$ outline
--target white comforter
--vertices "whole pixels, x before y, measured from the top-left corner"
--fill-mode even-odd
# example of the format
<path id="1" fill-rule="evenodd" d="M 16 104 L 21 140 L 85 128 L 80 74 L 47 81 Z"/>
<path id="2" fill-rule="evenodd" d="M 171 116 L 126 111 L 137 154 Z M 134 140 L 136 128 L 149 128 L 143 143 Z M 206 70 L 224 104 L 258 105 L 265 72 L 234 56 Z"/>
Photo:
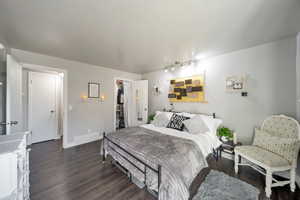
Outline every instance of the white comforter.
<path id="1" fill-rule="evenodd" d="M 201 150 L 204 156 L 206 157 L 211 153 L 212 153 L 214 148 L 216 148 L 221 145 L 221 143 L 217 137 L 215 133 L 209 132 L 202 133 L 196 134 L 190 134 L 190 133 L 169 128 L 161 127 L 157 127 L 152 124 L 144 124 L 146 125 L 141 125 L 141 127 L 155 131 L 159 132 L 163 134 L 171 135 L 177 137 L 191 140 L 195 142 Z"/>

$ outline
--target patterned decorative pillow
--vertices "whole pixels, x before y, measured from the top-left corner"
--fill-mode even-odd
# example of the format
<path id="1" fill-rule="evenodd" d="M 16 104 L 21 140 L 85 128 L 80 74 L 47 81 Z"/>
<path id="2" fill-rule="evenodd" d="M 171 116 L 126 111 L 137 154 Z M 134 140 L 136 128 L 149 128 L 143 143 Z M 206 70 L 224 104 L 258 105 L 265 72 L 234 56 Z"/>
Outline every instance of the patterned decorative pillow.
<path id="1" fill-rule="evenodd" d="M 253 145 L 258 146 L 262 148 L 277 154 L 280 155 L 291 163 L 293 162 L 293 161 L 297 156 L 299 151 L 300 143 L 298 139 L 288 138 L 286 138 L 274 136 L 260 129 L 255 128 L 255 135 L 253 143 Z"/>
<path id="2" fill-rule="evenodd" d="M 191 118 L 187 117 L 181 115 L 173 114 L 167 126 L 167 128 L 170 128 L 175 129 L 181 131 L 183 130 L 184 126 L 183 121 Z"/>

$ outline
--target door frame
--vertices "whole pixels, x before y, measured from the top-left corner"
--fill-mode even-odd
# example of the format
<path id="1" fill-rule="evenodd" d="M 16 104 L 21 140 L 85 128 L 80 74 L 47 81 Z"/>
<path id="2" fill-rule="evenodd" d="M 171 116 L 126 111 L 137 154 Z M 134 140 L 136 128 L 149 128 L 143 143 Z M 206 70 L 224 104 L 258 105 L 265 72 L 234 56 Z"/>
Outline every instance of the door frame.
<path id="1" fill-rule="evenodd" d="M 117 99 L 116 88 L 117 90 L 116 81 L 119 80 L 120 80 L 132 82 L 135 80 L 131 79 L 118 77 L 115 77 L 113 80 L 113 87 L 114 85 L 113 89 L 114 87 L 113 94 L 113 131 L 116 131 L 116 113 Z"/>
<path id="2" fill-rule="evenodd" d="M 146 94 L 147 94 L 145 100 L 146 98 L 147 109 L 146 107 L 147 114 L 148 115 L 144 116 L 145 107 L 144 106 L 145 106 L 144 104 L 142 110 L 143 109 L 142 113 L 143 111 L 142 115 L 144 119 L 145 116 L 145 122 L 143 119 L 143 122 L 139 122 L 137 119 L 137 115 L 136 118 L 137 121 L 136 122 L 137 125 L 141 125 L 146 123 L 148 122 L 149 106 L 149 90 L 148 92 L 149 86 L 149 81 L 147 80 L 137 80 L 137 82 L 144 81 L 148 82 L 147 83 Z M 136 87 L 132 87 L 135 89 L 136 91 Z M 137 109 L 136 111 L 136 116 L 137 114 Z M 136 98 L 136 95 L 135 96 Z"/>
<path id="3" fill-rule="evenodd" d="M 17 58 L 13 55 L 7 52 L 6 57 L 6 76 L 6 95 L 5 99 L 6 103 L 5 107 L 6 111 L 6 118 L 5 120 L 7 124 L 6 129 L 6 135 L 10 135 L 12 134 L 11 129 L 12 129 L 11 124 L 12 120 L 16 120 L 18 124 L 16 125 L 24 127 L 23 126 L 23 122 L 22 109 L 23 104 L 21 90 L 22 92 L 22 69 L 23 69 L 22 65 Z M 11 91 L 12 93 L 11 86 L 11 82 L 13 82 L 14 81 L 10 79 L 11 77 L 10 70 L 8 69 L 9 67 L 9 60 L 10 60 L 18 65 L 17 67 L 13 67 L 16 71 L 15 70 L 16 74 L 13 73 L 13 77 L 17 79 L 17 83 L 16 88 L 12 88 L 14 91 L 17 90 L 17 95 L 13 98 L 17 98 L 19 102 L 13 107 L 19 107 L 20 111 L 21 112 L 19 117 L 17 118 L 12 119 L 11 116 L 12 115 L 11 111 L 11 107 L 13 103 L 11 101 Z M 16 132 L 23 131 L 23 128 L 21 128 Z"/>
<path id="4" fill-rule="evenodd" d="M 38 71 L 29 71 L 28 74 L 28 84 L 27 82 L 28 88 L 28 117 L 27 115 L 28 123 L 28 128 L 31 132 L 32 130 L 32 122 L 33 124 L 32 115 L 32 108 L 33 104 L 32 102 L 34 97 L 32 93 L 33 93 L 31 80 L 32 80 L 33 75 L 38 73 L 41 74 L 57 76 L 56 78 L 60 75 L 56 73 L 50 73 Z M 57 112 L 59 110 L 58 107 L 59 107 L 58 102 L 58 96 L 57 83 L 56 81 L 55 90 L 55 107 L 56 113 L 55 111 L 56 123 L 56 127 L 55 134 L 51 140 L 57 140 L 61 138 L 61 136 L 58 131 L 59 125 L 59 120 Z M 40 141 L 43 142 L 45 141 Z M 25 69 L 27 69 L 26 67 Z M 39 143 L 38 141 L 37 143 Z M 31 137 L 32 139 L 32 136 Z"/>
<path id="5" fill-rule="evenodd" d="M 21 63 L 21 64 L 23 67 L 24 68 L 39 72 L 53 73 L 54 72 L 61 73 L 65 74 L 63 76 L 63 100 L 62 104 L 63 108 L 63 135 L 62 133 L 63 139 L 63 148 L 68 148 L 72 146 L 68 141 L 68 71 L 64 69 L 57 68 L 44 66 L 32 64 L 25 63 Z"/>

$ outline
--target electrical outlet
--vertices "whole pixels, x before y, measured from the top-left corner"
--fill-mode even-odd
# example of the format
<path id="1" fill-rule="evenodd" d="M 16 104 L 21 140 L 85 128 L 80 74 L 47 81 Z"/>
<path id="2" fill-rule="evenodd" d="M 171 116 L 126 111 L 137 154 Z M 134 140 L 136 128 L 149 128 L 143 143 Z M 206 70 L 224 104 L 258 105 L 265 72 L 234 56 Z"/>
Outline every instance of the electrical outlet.
<path id="1" fill-rule="evenodd" d="M 246 97 L 248 96 L 248 92 L 243 92 L 242 91 L 241 96 Z"/>

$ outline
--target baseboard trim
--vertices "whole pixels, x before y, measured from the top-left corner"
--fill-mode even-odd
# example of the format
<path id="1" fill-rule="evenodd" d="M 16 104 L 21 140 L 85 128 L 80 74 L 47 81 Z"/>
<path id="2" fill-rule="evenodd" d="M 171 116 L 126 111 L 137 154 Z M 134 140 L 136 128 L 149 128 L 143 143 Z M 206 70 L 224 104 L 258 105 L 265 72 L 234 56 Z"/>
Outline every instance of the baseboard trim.
<path id="1" fill-rule="evenodd" d="M 54 140 L 60 140 L 62 137 L 63 136 L 57 135 L 58 136 L 54 137 Z"/>
<path id="2" fill-rule="evenodd" d="M 102 136 L 97 132 L 92 133 L 78 136 L 75 136 L 73 142 L 69 142 L 64 145 L 64 148 L 69 148 L 80 145 L 96 141 L 102 139 Z"/>

